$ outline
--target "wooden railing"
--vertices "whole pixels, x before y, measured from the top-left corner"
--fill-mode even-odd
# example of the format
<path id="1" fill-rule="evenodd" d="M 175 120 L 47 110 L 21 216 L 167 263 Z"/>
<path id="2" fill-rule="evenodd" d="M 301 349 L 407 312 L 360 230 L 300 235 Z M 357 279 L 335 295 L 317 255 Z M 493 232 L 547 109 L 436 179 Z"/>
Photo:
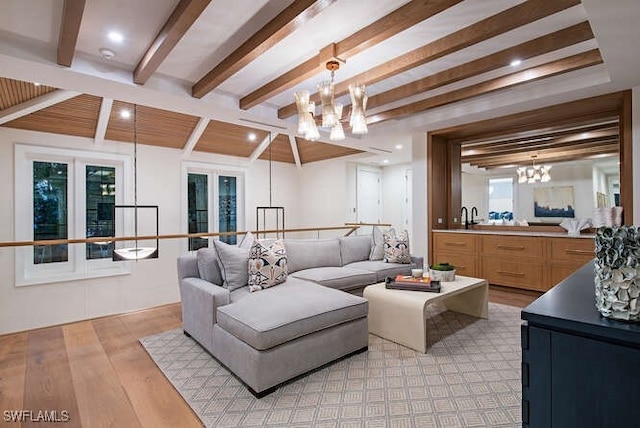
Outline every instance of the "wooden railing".
<path id="1" fill-rule="evenodd" d="M 43 240 L 19 241 L 12 241 L 0 242 L 0 248 L 7 247 L 42 246 L 48 246 L 66 244 L 79 244 L 130 241 L 156 240 L 194 238 L 202 238 L 233 235 L 244 235 L 247 231 L 237 231 L 235 232 L 220 232 L 192 233 L 153 235 L 147 235 L 115 237 L 92 237 L 65 239 Z M 305 228 L 281 229 L 250 231 L 257 235 L 285 233 L 297 233 L 310 232 L 333 231 L 346 230 L 345 237 L 350 235 L 362 226 L 390 226 L 389 224 L 367 223 L 345 223 L 345 226 Z"/>

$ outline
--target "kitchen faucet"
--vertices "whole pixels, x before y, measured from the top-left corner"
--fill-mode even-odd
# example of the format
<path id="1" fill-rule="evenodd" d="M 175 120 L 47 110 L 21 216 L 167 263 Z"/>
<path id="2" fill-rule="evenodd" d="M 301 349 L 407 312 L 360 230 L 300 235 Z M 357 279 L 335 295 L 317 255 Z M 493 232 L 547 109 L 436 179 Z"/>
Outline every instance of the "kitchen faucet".
<path id="1" fill-rule="evenodd" d="M 475 222 L 474 219 L 474 211 L 476 216 L 478 215 L 478 211 L 476 207 L 474 206 L 471 211 L 471 219 L 470 224 L 473 225 L 477 224 L 476 220 Z"/>
<path id="2" fill-rule="evenodd" d="M 464 212 L 464 221 L 465 229 L 468 229 L 469 227 L 468 213 L 468 209 L 467 208 L 463 206 L 461 209 L 461 216 Z"/>

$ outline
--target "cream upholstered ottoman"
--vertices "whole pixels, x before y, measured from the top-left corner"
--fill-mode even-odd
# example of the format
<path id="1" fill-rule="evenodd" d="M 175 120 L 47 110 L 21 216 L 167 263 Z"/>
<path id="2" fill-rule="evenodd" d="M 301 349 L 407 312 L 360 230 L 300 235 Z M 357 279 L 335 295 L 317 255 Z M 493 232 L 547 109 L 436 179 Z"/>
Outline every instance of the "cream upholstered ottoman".
<path id="1" fill-rule="evenodd" d="M 455 281 L 441 283 L 441 293 L 390 289 L 386 289 L 384 283 L 380 283 L 369 286 L 364 289 L 363 295 L 369 302 L 368 325 L 370 333 L 411 348 L 422 353 L 426 353 L 426 335 L 427 331 L 426 310 L 428 305 L 438 302 L 442 302 L 448 310 L 459 312 L 482 318 L 488 318 L 488 283 L 483 279 L 461 276 L 457 275 Z"/>

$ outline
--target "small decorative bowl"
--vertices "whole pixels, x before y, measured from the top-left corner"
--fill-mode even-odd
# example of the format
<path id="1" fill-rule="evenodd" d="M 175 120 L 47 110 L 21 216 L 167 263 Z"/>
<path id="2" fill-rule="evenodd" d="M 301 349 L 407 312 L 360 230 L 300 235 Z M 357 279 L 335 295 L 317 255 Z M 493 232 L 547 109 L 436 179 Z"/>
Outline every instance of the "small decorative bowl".
<path id="1" fill-rule="evenodd" d="M 431 280 L 437 280 L 443 282 L 450 282 L 455 281 L 455 269 L 450 271 L 445 271 L 429 269 L 429 276 Z"/>

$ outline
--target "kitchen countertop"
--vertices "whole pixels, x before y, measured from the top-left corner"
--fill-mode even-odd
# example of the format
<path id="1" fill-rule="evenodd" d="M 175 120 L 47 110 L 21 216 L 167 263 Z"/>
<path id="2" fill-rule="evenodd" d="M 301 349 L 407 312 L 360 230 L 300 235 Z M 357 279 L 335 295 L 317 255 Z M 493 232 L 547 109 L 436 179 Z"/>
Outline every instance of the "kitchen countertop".
<path id="1" fill-rule="evenodd" d="M 476 234 L 497 235 L 504 235 L 527 236 L 544 237 L 577 238 L 594 239 L 595 235 L 593 234 L 583 234 L 575 236 L 571 236 L 566 233 L 558 232 L 540 232 L 532 231 L 490 230 L 457 229 L 436 229 L 431 232 L 446 233 Z"/>

